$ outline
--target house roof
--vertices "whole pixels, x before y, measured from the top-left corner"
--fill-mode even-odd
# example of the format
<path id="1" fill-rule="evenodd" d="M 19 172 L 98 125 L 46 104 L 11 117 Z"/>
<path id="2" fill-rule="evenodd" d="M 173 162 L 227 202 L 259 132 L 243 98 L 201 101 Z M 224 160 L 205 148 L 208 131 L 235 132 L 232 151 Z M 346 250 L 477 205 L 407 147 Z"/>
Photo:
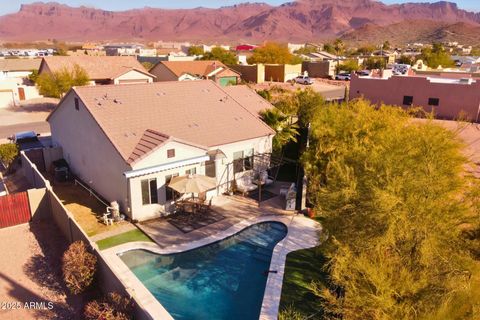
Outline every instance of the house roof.
<path id="1" fill-rule="evenodd" d="M 45 64 L 51 72 L 55 72 L 64 68 L 71 69 L 76 64 L 85 69 L 87 73 L 92 80 L 109 79 L 114 79 L 124 74 L 129 71 L 134 70 L 154 77 L 153 75 L 149 74 L 141 64 L 137 61 L 135 57 L 129 56 L 52 56 L 43 58 L 42 65 Z"/>
<path id="2" fill-rule="evenodd" d="M 227 93 L 254 115 L 258 117 L 260 112 L 264 110 L 273 108 L 274 106 L 266 100 L 264 99 L 252 89 L 245 85 L 238 85 L 234 86 L 228 86 L 223 88 Z"/>
<path id="3" fill-rule="evenodd" d="M 40 66 L 42 59 L 1 59 L 0 62 L 0 71 L 28 71 L 37 70 L 41 67 Z"/>
<path id="4" fill-rule="evenodd" d="M 223 68 L 216 75 L 229 76 L 238 76 L 238 73 L 230 69 L 220 61 L 210 60 L 196 60 L 194 61 L 161 61 L 160 63 L 162 64 L 178 77 L 184 74 L 197 75 L 201 77 L 208 77 L 213 75 L 212 73 L 220 68 Z"/>
<path id="5" fill-rule="evenodd" d="M 212 81 L 205 81 L 169 82 L 159 82 L 148 84 L 73 87 L 72 91 L 77 94 L 98 124 L 126 162 L 133 163 L 170 139 L 202 147 L 206 149 L 212 147 L 274 134 L 274 131 L 250 112 L 248 104 L 258 103 L 258 99 L 236 99 L 226 91 Z M 54 115 L 56 110 L 64 105 L 65 98 L 50 115 L 48 121 Z"/>

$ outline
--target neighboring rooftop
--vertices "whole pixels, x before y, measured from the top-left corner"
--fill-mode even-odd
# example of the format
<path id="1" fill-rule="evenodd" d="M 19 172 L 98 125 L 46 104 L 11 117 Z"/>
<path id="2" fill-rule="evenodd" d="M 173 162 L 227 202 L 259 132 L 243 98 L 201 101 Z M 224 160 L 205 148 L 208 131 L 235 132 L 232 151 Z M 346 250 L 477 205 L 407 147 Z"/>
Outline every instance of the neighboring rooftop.
<path id="1" fill-rule="evenodd" d="M 214 75 L 231 76 L 237 76 L 240 74 L 230 69 L 220 61 L 212 60 L 197 60 L 193 61 L 161 61 L 160 63 L 162 64 L 178 77 L 184 74 L 188 74 L 201 77 L 209 77 Z"/>
<path id="2" fill-rule="evenodd" d="M 0 71 L 8 72 L 9 71 L 26 71 L 39 70 L 42 59 L 22 59 L 18 58 L 20 59 L 0 59 Z"/>
<path id="3" fill-rule="evenodd" d="M 114 79 L 131 70 L 135 70 L 150 75 L 140 63 L 132 56 L 86 56 L 58 56 L 44 57 L 42 63 L 40 73 L 46 67 L 51 73 L 65 68 L 70 69 L 76 64 L 85 69 L 91 80 Z"/>
<path id="4" fill-rule="evenodd" d="M 186 142 L 196 146 L 207 148 L 274 134 L 273 130 L 251 113 L 252 105 L 259 103 L 259 98 L 254 96 L 237 99 L 234 90 L 226 90 L 209 80 L 204 81 L 168 82 L 160 82 L 149 84 L 92 86 L 76 87 L 72 90 L 77 94 L 91 114 L 127 163 L 133 162 L 163 143 L 167 138 Z M 56 112 L 54 110 L 49 118 Z"/>

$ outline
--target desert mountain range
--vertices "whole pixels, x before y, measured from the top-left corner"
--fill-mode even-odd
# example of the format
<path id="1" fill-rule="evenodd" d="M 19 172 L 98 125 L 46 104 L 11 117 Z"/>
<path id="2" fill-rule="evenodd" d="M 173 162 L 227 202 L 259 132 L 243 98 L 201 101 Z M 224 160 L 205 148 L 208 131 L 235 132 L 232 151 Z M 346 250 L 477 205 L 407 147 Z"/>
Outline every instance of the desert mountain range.
<path id="1" fill-rule="evenodd" d="M 86 7 L 72 7 L 57 3 L 46 3 L 40 2 L 21 6 L 18 12 L 0 17 L 0 41 L 28 41 L 54 39 L 67 41 L 130 40 L 169 40 L 251 42 L 258 42 L 269 40 L 299 42 L 318 41 L 339 37 L 352 42 L 374 42 L 386 40 L 400 43 L 407 42 L 452 39 L 459 35 L 465 39 L 480 44 L 480 14 L 461 9 L 454 3 L 444 1 L 433 3 L 411 3 L 387 5 L 381 2 L 372 0 L 298 0 L 277 6 L 273 6 L 263 3 L 247 3 L 215 9 L 206 8 L 182 9 L 168 9 L 146 8 L 115 12 Z"/>

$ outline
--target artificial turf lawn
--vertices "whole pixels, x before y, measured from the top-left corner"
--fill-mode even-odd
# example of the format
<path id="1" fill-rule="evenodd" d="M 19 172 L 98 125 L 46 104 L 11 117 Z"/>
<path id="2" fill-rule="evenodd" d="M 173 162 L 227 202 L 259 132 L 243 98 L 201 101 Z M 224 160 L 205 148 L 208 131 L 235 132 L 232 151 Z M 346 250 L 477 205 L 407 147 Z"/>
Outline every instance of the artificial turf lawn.
<path id="1" fill-rule="evenodd" d="M 326 261 L 319 248 L 304 249 L 292 252 L 287 255 L 280 305 L 280 311 L 290 307 L 302 314 L 302 316 L 307 317 L 313 315 L 311 319 L 320 319 L 321 313 L 320 298 L 314 295 L 309 288 L 310 282 L 316 281 L 326 284 L 327 273 L 322 269 Z"/>
<path id="2" fill-rule="evenodd" d="M 138 241 L 144 241 L 151 242 L 151 239 L 145 235 L 140 229 L 135 229 L 130 231 L 107 238 L 100 240 L 96 242 L 100 250 L 102 250 L 118 245 L 129 242 Z"/>

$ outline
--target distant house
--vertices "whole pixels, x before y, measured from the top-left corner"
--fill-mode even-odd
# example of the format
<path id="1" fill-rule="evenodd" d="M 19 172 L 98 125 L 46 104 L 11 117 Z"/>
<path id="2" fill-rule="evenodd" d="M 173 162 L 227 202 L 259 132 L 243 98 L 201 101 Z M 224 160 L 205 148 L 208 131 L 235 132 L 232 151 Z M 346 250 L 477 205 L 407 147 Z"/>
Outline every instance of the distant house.
<path id="1" fill-rule="evenodd" d="M 156 76 L 156 81 L 182 81 L 189 80 L 210 79 L 222 86 L 226 86 L 229 84 L 237 84 L 240 80 L 240 75 L 238 72 L 231 69 L 219 61 L 201 60 L 196 61 L 161 61 L 150 70 L 151 73 Z"/>
<path id="2" fill-rule="evenodd" d="M 380 77 L 360 77 L 356 75 L 352 75 L 350 86 L 350 99 L 362 97 L 367 99 L 376 104 L 383 104 L 395 105 L 407 108 L 413 106 L 418 106 L 429 112 L 433 111 L 436 117 L 442 119 L 455 119 L 459 117 L 466 118 L 471 121 L 476 122 L 480 122 L 480 79 L 466 78 L 460 78 L 460 75 L 448 78 L 435 76 L 430 77 L 424 76 L 402 76 Z"/>
<path id="3" fill-rule="evenodd" d="M 34 71 L 38 71 L 42 59 L 0 59 L 0 108 L 3 108 L 16 105 L 21 101 L 30 99 L 40 97 L 38 91 L 34 85 L 28 80 L 28 76 Z"/>
<path id="4" fill-rule="evenodd" d="M 143 83 L 151 83 L 155 77 L 151 74 L 137 61 L 135 57 L 125 56 L 54 56 L 43 58 L 39 70 L 39 74 L 56 72 L 65 68 L 72 69 L 76 64 L 86 70 L 92 84 L 120 84 Z"/>
<path id="5" fill-rule="evenodd" d="M 247 88 L 222 87 L 211 81 L 162 82 L 124 86 L 93 86 L 75 87 L 70 90 L 47 119 L 50 125 L 54 145 L 62 147 L 64 157 L 77 177 L 89 185 L 108 201 L 118 201 L 123 212 L 133 219 L 144 220 L 167 214 L 171 211 L 175 194 L 167 187 L 171 177 L 196 173 L 214 177 L 217 182 L 217 188 L 209 192 L 208 197 L 222 193 L 231 188 L 231 181 L 240 175 L 246 174 L 266 163 L 253 159 L 262 155 L 267 155 L 261 159 L 269 159 L 274 131 L 258 118 L 258 109 L 272 106 Z"/>

